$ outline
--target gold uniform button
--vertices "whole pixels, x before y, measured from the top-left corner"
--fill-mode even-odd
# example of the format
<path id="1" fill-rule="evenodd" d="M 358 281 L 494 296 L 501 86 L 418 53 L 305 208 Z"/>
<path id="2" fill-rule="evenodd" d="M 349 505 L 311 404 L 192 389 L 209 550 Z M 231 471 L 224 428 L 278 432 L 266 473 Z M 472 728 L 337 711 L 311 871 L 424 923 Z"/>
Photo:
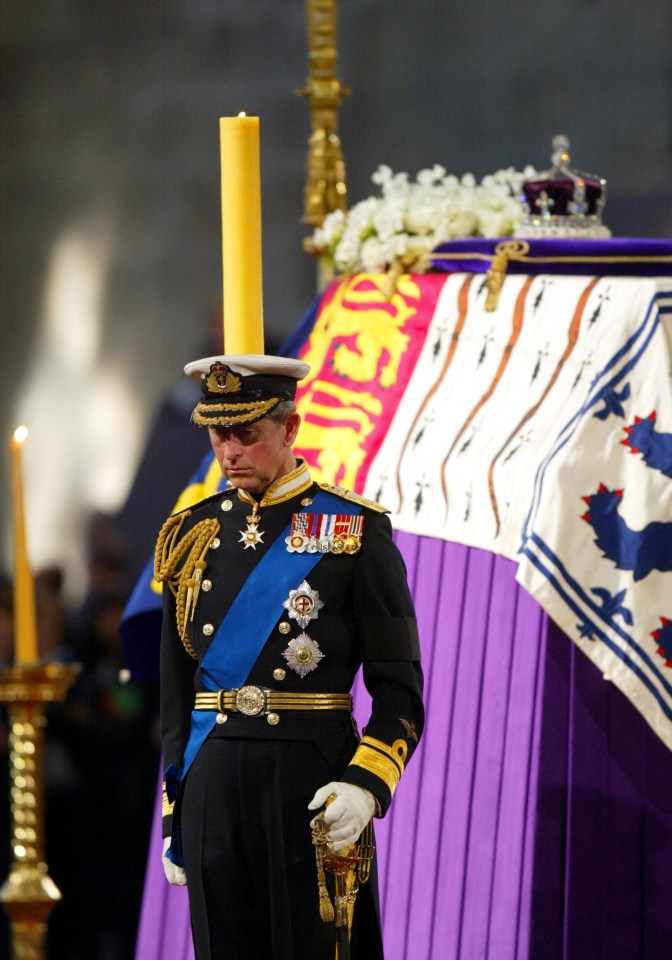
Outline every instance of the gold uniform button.
<path id="1" fill-rule="evenodd" d="M 212 588 L 212 583 L 209 579 L 205 579 L 202 583 L 202 590 L 206 592 L 209 592 Z"/>
<path id="2" fill-rule="evenodd" d="M 310 506 L 313 502 L 312 498 L 308 497 L 306 497 L 301 500 L 301 505 L 304 506 Z"/>
<path id="3" fill-rule="evenodd" d="M 273 672 L 273 676 L 275 680 L 281 681 L 285 679 L 286 675 L 286 671 L 282 668 L 276 668 Z"/>
<path id="4" fill-rule="evenodd" d="M 205 636 L 211 636 L 214 632 L 214 627 L 211 623 L 207 623 L 203 625 L 202 631 Z"/>
<path id="5" fill-rule="evenodd" d="M 222 724 L 226 723 L 228 719 L 228 715 L 220 712 L 221 713 L 218 713 L 216 717 L 216 721 L 218 724 Z"/>
<path id="6" fill-rule="evenodd" d="M 232 501 L 227 499 L 228 500 L 224 500 L 221 504 L 221 509 L 226 512 L 227 511 L 231 510 L 233 506 Z"/>
<path id="7" fill-rule="evenodd" d="M 291 627 L 290 623 L 286 621 L 281 621 L 278 627 L 280 633 L 284 635 L 289 633 L 291 631 Z"/>
<path id="8" fill-rule="evenodd" d="M 280 722 L 280 718 L 278 714 L 274 712 L 272 712 L 267 715 L 267 723 L 270 725 L 276 725 Z"/>
<path id="9" fill-rule="evenodd" d="M 214 538 L 211 544 L 211 549 L 215 549 L 219 548 L 221 542 L 219 538 Z"/>

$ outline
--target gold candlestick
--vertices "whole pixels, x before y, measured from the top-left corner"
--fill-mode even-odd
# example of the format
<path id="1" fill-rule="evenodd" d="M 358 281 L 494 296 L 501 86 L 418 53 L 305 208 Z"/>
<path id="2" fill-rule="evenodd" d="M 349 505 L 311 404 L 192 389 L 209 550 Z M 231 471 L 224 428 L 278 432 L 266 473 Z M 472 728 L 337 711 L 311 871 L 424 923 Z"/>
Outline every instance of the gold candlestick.
<path id="1" fill-rule="evenodd" d="M 304 193 L 304 221 L 314 226 L 320 226 L 327 214 L 334 210 L 346 208 L 347 196 L 345 163 L 338 134 L 338 112 L 342 99 L 350 94 L 350 90 L 342 86 L 337 74 L 337 36 L 338 0 L 306 0 L 309 76 L 304 87 L 296 92 L 306 97 L 310 106 L 312 131 L 309 141 L 307 180 Z"/>
<path id="2" fill-rule="evenodd" d="M 81 670 L 80 664 L 35 663 L 18 665 L 0 671 L 0 702 L 7 704 L 9 719 L 12 864 L 8 878 L 0 889 L 0 899 L 10 920 L 12 939 L 12 960 L 44 960 L 44 946 L 48 919 L 55 904 L 62 895 L 49 875 L 45 858 L 43 763 L 45 712 L 49 704 L 64 700 L 69 687 Z"/>

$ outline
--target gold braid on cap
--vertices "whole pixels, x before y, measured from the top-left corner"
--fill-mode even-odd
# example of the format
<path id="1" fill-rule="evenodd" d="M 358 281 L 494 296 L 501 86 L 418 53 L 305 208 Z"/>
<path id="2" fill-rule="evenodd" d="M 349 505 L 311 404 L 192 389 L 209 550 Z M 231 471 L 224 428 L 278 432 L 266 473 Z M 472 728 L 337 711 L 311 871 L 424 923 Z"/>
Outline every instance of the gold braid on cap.
<path id="1" fill-rule="evenodd" d="M 216 426 L 220 421 L 231 425 L 242 422 L 246 422 L 253 417 L 260 419 L 272 410 L 280 402 L 278 397 L 273 398 L 246 402 L 226 403 L 199 402 L 192 414 L 192 422 L 198 426 Z"/>
<path id="2" fill-rule="evenodd" d="M 168 518 L 161 529 L 157 540 L 154 562 L 154 576 L 157 581 L 166 583 L 176 599 L 176 619 L 178 632 L 185 649 L 192 658 L 199 659 L 190 643 L 187 634 L 188 620 L 192 619 L 199 594 L 204 571 L 207 566 L 205 557 L 220 529 L 219 521 L 213 518 L 205 519 L 196 523 L 180 540 L 179 535 L 185 520 L 192 514 L 187 510 Z"/>

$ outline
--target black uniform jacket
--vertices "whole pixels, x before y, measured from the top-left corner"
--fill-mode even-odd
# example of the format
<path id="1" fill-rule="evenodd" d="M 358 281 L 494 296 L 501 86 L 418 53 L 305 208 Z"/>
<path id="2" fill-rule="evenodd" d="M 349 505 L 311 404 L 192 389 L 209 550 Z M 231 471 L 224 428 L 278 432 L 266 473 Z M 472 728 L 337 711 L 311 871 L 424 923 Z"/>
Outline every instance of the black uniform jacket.
<path id="1" fill-rule="evenodd" d="M 360 664 L 372 699 L 371 715 L 360 743 L 351 717 L 344 711 L 283 711 L 273 726 L 265 715 L 251 717 L 231 712 L 224 723 L 215 723 L 210 736 L 274 740 L 300 739 L 314 742 L 329 758 L 344 757 L 342 780 L 368 788 L 376 798 L 381 816 L 386 812 L 400 775 L 418 743 L 423 728 L 422 679 L 416 621 L 402 557 L 393 542 L 390 521 L 379 506 L 357 497 L 362 506 L 361 548 L 355 553 L 324 553 L 306 579 L 311 590 L 318 593 L 323 606 L 303 630 L 279 601 L 277 621 L 244 683 L 289 693 L 349 693 Z M 178 633 L 175 595 L 164 584 L 164 611 L 161 650 L 161 728 L 165 767 L 182 770 L 195 694 L 200 688 L 199 665 L 218 627 L 248 576 L 270 545 L 288 527 L 294 513 L 311 511 L 308 502 L 321 489 L 315 483 L 284 502 L 260 508 L 260 541 L 253 549 L 241 541 L 251 509 L 233 489 L 214 495 L 185 512 L 177 543 L 203 519 L 215 519 L 221 526 L 205 558 L 202 586 L 184 639 Z M 301 677 L 283 655 L 290 641 L 304 632 L 317 644 L 323 656 L 312 671 Z M 173 803 L 164 794 L 164 835 L 170 835 Z M 291 564 L 296 554 L 286 551 L 286 563 Z M 171 577 L 174 583 L 179 575 L 179 564 Z"/>

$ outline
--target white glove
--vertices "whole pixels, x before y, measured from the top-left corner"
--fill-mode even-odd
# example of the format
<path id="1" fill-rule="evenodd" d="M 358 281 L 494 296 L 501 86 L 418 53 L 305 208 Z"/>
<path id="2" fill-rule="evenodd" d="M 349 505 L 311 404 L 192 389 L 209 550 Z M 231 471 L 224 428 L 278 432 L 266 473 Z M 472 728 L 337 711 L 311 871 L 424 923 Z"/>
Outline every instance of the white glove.
<path id="1" fill-rule="evenodd" d="M 324 816 L 324 822 L 328 832 L 328 840 L 334 852 L 338 852 L 356 841 L 375 813 L 376 803 L 374 796 L 366 789 L 349 783 L 339 782 L 331 782 L 318 790 L 308 806 L 312 810 L 323 806 L 330 795 L 335 794 L 337 798 L 327 806 Z"/>
<path id="2" fill-rule="evenodd" d="M 170 846 L 171 841 L 171 837 L 164 837 L 162 861 L 165 875 L 169 883 L 173 885 L 183 886 L 187 884 L 186 875 L 183 867 L 176 865 L 166 856 L 166 852 Z"/>

